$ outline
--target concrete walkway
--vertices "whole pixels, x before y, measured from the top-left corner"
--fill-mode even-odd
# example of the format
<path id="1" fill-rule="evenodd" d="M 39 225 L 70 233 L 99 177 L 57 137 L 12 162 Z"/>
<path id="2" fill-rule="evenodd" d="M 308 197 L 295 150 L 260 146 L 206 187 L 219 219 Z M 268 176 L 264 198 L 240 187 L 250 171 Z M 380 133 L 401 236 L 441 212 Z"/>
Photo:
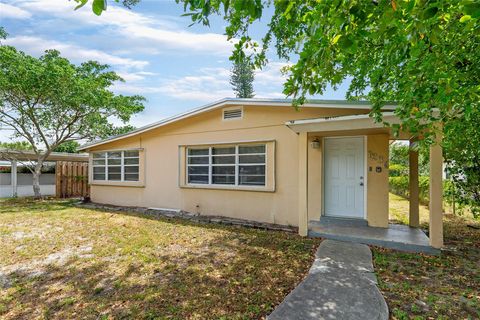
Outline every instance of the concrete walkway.
<path id="1" fill-rule="evenodd" d="M 376 278 L 373 272 L 372 255 L 368 246 L 361 244 L 351 243 L 332 240 L 324 240 L 318 248 L 314 262 L 307 276 L 266 319 L 273 320 L 343 319 L 341 320 L 366 319 L 372 320 L 381 319 L 388 319 L 389 314 L 387 305 L 376 284 Z"/>

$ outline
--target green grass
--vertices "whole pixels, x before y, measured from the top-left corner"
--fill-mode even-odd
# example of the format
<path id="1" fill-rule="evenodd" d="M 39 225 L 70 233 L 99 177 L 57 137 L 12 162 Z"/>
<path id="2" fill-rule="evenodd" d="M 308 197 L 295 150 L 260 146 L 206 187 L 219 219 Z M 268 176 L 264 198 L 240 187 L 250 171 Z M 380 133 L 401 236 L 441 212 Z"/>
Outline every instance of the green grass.
<path id="1" fill-rule="evenodd" d="M 294 234 L 234 227 L 197 224 L 178 220 L 156 219 L 136 214 L 125 214 L 77 208 L 69 201 L 57 201 L 7 200 L 0 203 L 0 319 L 118 319 L 256 319 L 265 317 L 303 278 L 311 265 L 318 240 L 304 239 Z"/>
<path id="2" fill-rule="evenodd" d="M 373 248 L 375 270 L 379 280 L 379 285 L 391 312 L 391 318 L 396 319 L 476 319 L 480 318 L 480 230 L 469 227 L 467 225 L 480 226 L 480 224 L 466 217 L 460 217 L 452 215 L 445 215 L 444 223 L 445 251 L 439 256 L 431 256 L 406 253 L 380 248 Z M 408 201 L 395 195 L 390 195 L 390 218 L 396 222 L 408 223 Z M 420 211 L 421 224 L 426 228 L 428 221 L 428 209 L 421 206 Z"/>

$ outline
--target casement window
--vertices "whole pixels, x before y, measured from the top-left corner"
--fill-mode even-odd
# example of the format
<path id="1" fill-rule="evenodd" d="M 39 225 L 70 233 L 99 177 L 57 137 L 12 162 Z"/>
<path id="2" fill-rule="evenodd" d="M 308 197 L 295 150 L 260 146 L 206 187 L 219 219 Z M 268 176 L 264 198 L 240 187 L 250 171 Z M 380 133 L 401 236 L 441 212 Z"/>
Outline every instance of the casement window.
<path id="1" fill-rule="evenodd" d="M 92 175 L 94 181 L 104 181 L 127 182 L 131 181 L 134 182 L 139 182 L 139 150 L 125 150 L 123 151 L 117 151 L 99 152 L 93 153 L 92 160 L 92 166 L 93 170 Z"/>
<path id="2" fill-rule="evenodd" d="M 266 144 L 240 144 L 235 145 L 208 147 L 188 147 L 186 158 L 187 184 L 194 185 L 218 185 L 247 186 L 260 186 L 264 187 L 266 184 Z"/>

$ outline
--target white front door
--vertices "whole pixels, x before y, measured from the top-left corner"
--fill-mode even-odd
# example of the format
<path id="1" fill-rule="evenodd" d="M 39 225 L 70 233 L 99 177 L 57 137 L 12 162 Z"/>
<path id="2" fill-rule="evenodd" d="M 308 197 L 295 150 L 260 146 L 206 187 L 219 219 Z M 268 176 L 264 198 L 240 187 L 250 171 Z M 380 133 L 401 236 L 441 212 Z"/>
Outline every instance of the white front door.
<path id="1" fill-rule="evenodd" d="M 324 143 L 324 211 L 325 215 L 330 216 L 353 218 L 364 218 L 364 192 L 365 188 L 364 147 L 364 137 L 346 137 L 344 138 L 325 138 Z"/>

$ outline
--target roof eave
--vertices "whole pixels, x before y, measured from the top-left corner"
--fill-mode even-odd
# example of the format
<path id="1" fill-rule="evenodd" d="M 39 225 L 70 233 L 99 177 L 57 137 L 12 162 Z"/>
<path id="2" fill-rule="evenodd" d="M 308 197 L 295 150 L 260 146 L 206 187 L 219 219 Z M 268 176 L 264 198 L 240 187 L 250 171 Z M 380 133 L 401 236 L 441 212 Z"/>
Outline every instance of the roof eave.
<path id="1" fill-rule="evenodd" d="M 269 106 L 287 106 L 292 104 L 292 100 L 288 99 L 271 99 L 225 98 L 214 102 L 165 119 L 137 129 L 127 133 L 111 137 L 91 143 L 80 146 L 77 150 L 80 151 L 87 150 L 94 147 L 140 134 L 191 116 L 228 105 L 246 105 Z M 325 100 L 307 100 L 307 103 L 306 103 L 300 107 L 330 107 L 333 105 L 337 108 L 346 108 L 367 109 L 371 109 L 371 104 L 366 101 Z M 384 106 L 384 110 L 394 110 L 396 106 L 393 104 L 388 104 Z"/>

